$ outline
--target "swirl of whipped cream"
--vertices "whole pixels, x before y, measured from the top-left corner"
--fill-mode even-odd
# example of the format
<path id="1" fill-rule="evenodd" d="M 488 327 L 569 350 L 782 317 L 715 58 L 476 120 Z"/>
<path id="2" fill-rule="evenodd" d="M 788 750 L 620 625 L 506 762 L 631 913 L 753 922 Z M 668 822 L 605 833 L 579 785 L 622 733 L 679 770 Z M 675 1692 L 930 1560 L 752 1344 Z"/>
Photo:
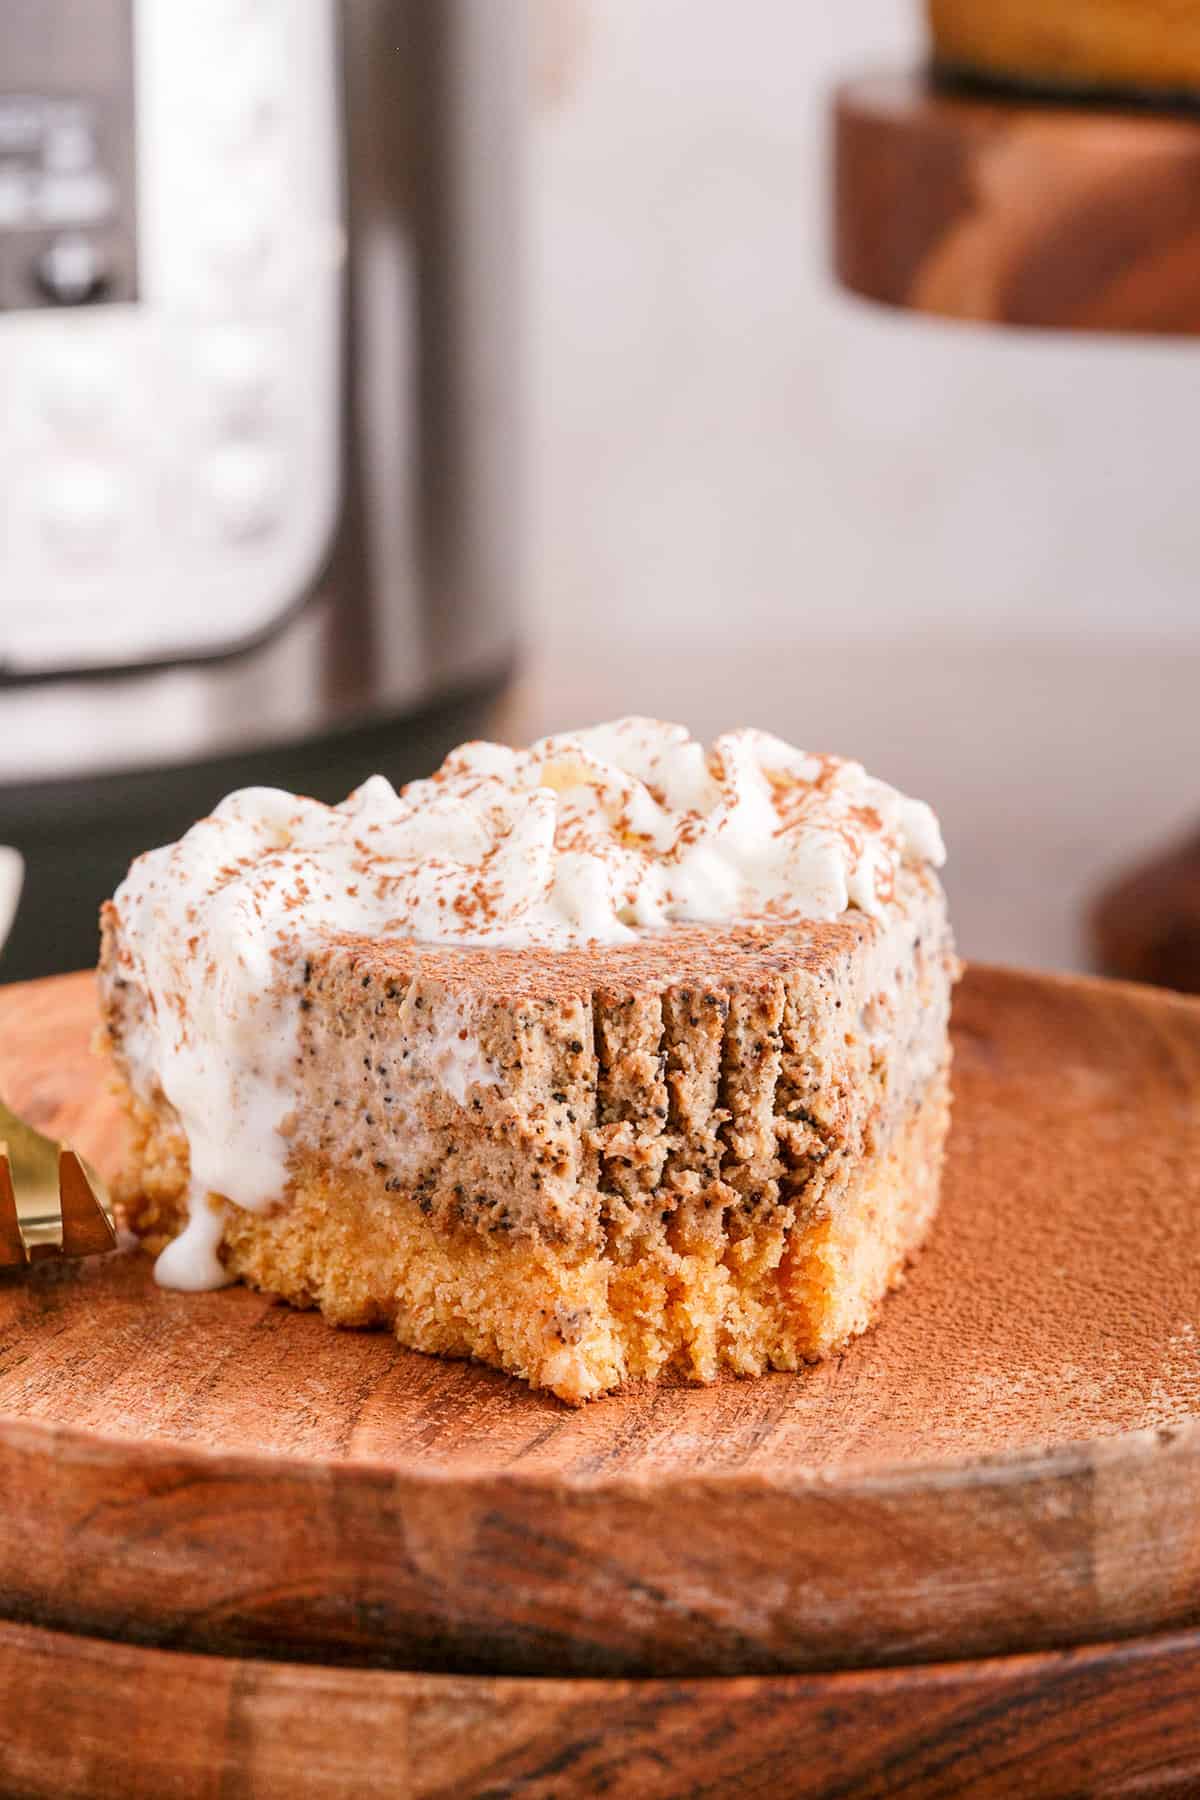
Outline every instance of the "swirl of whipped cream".
<path id="1" fill-rule="evenodd" d="M 708 751 L 681 726 L 633 717 L 514 750 L 478 742 L 454 751 L 433 778 L 408 785 L 387 826 L 386 857 L 396 865 L 381 876 L 375 929 L 428 940 L 499 944 L 616 943 L 669 923 L 775 917 L 834 918 L 850 905 L 877 914 L 890 898 L 898 865 L 905 857 L 940 865 L 945 855 L 932 810 L 872 778 L 855 762 L 800 752 L 770 734 L 746 729 L 721 736 Z"/>
<path id="2" fill-rule="evenodd" d="M 453 752 L 434 776 L 396 790 L 376 774 L 337 807 L 259 787 L 233 793 L 177 842 L 139 857 L 115 896 L 123 975 L 146 995 L 141 1043 L 125 1045 L 135 1087 L 161 1087 L 189 1136 L 194 1184 L 253 1207 L 278 1196 L 286 1179 L 279 1122 L 289 1111 L 298 1036 L 300 974 L 307 946 L 328 933 L 493 946 L 615 944 L 675 922 L 783 918 L 834 919 L 851 905 L 876 915 L 889 906 L 902 862 L 941 864 L 945 853 L 931 809 L 872 778 L 855 762 L 804 753 L 759 730 L 732 731 L 707 750 L 681 726 L 630 717 L 518 749 L 473 742 Z"/>

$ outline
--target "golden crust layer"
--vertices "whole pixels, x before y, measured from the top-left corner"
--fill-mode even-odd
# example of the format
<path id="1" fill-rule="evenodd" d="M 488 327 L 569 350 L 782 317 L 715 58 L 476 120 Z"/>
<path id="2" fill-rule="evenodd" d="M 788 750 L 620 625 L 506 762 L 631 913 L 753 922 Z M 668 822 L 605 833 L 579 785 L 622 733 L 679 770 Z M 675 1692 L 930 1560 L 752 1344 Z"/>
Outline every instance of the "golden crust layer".
<path id="1" fill-rule="evenodd" d="M 890 1141 L 864 1159 L 827 1213 L 803 1226 L 778 1212 L 721 1215 L 707 1234 L 645 1236 L 624 1255 L 485 1236 L 467 1227 L 450 1232 L 363 1175 L 301 1170 L 291 1202 L 266 1216 L 228 1208 L 221 1255 L 232 1274 L 295 1305 L 318 1307 L 331 1324 L 389 1326 L 408 1347 L 445 1356 L 470 1357 L 509 1371 L 575 1405 L 632 1380 L 670 1376 L 710 1383 L 723 1368 L 743 1376 L 789 1368 L 836 1353 L 867 1327 L 925 1239 L 935 1213 L 949 1110 L 948 1084 L 943 1071 Z M 139 1176 L 126 1213 L 150 1250 L 157 1250 L 181 1228 L 187 1180 L 186 1145 L 146 1108 L 140 1108 Z"/>

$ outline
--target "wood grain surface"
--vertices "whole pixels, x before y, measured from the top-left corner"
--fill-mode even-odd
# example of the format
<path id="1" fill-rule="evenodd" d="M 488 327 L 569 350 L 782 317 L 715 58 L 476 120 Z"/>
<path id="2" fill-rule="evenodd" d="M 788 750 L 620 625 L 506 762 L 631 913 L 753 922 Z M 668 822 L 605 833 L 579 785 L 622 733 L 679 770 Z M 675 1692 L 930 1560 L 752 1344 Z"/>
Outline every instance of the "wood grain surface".
<path id="1" fill-rule="evenodd" d="M 897 75 L 851 82 L 837 92 L 834 119 L 835 162 L 834 265 L 839 282 L 869 299 L 951 318 L 1036 327 L 1190 335 L 1200 331 L 1200 118 L 971 95 L 934 88 L 925 76 Z"/>
<path id="2" fill-rule="evenodd" d="M 1200 1621 L 1200 1029 L 1200 1003 L 1141 989 L 975 968 L 960 990 L 955 1019 L 957 1100 L 944 1206 L 930 1248 L 876 1330 L 836 1364 L 753 1382 L 636 1391 L 573 1413 L 492 1371 L 420 1358 L 378 1333 L 341 1333 L 243 1290 L 193 1296 L 158 1291 L 138 1254 L 41 1269 L 0 1286 L 0 1617 L 147 1643 L 357 1663 L 544 1674 L 739 1674 L 966 1656 L 1126 1636 Z M 117 1132 L 87 1045 L 93 1015 L 89 980 L 77 978 L 0 991 L 0 1092 L 105 1165 Z"/>
<path id="3" fill-rule="evenodd" d="M 1200 1636 L 1195 1634 L 997 1660 L 828 1675 L 645 1682 L 460 1677 L 312 1667 L 148 1650 L 0 1624 L 0 1684 L 7 1699 L 0 1743 L 0 1792 L 37 1800 L 357 1800 L 368 1793 L 426 1800 L 521 1796 L 528 1800 L 603 1794 L 649 1800 L 724 1794 L 784 1800 L 819 1795 L 855 1800 L 1093 1796 L 1188 1796 L 1200 1791 Z"/>

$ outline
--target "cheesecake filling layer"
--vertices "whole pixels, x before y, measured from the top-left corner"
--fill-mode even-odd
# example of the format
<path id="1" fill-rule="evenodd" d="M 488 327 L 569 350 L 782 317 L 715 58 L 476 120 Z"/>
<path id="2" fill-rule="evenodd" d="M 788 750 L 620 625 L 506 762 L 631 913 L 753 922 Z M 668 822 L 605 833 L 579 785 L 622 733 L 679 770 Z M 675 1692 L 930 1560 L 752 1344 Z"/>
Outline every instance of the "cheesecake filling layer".
<path id="1" fill-rule="evenodd" d="M 336 808 L 264 788 L 237 792 L 174 844 L 140 857 L 113 900 L 110 979 L 125 991 L 119 1060 L 135 1097 L 152 1107 L 165 1102 L 187 1144 L 190 1172 L 189 1225 L 159 1259 L 159 1278 L 173 1286 L 215 1285 L 221 1278 L 222 1204 L 261 1212 L 288 1195 L 297 1156 L 318 1134 L 314 1110 L 296 1107 L 311 1038 L 312 978 L 331 941 L 403 942 L 415 950 L 480 949 L 568 953 L 668 939 L 676 927 L 744 921 L 762 929 L 797 921 L 871 920 L 881 943 L 908 912 L 899 890 L 944 857 L 934 814 L 842 759 L 805 754 L 759 731 L 730 732 L 705 750 L 681 727 L 632 718 L 515 750 L 475 743 L 453 753 L 436 775 L 397 792 L 377 775 Z M 384 1178 L 409 1185 L 450 1148 L 454 1113 L 483 1108 L 503 1078 L 476 998 L 436 983 L 426 998 L 414 980 L 397 1001 L 412 1017 L 388 1017 L 405 1051 L 383 1078 L 395 1156 Z M 335 1168 L 364 1122 L 361 1089 L 325 1043 L 321 1151 Z M 442 1095 L 451 1125 L 431 1132 L 429 1095 Z M 863 1004 L 888 1006 L 886 981 Z"/>

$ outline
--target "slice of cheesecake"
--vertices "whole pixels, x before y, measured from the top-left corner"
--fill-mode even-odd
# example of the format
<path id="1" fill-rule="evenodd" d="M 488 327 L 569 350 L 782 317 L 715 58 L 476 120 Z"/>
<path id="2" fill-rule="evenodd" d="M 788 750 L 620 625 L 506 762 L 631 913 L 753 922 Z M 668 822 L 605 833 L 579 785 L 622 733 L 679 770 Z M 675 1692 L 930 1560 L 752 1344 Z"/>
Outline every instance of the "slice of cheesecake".
<path id="1" fill-rule="evenodd" d="M 132 1155 L 118 1189 L 129 1225 L 160 1258 L 161 1279 L 190 1287 L 239 1277 L 345 1325 L 385 1324 L 414 1349 L 487 1361 L 576 1403 L 634 1379 L 787 1369 L 838 1350 L 867 1326 L 930 1229 L 948 1120 L 948 1009 L 956 968 L 926 815 L 849 765 L 804 757 L 757 735 L 749 760 L 726 739 L 698 763 L 679 730 L 635 721 L 513 754 L 472 746 L 439 777 L 396 796 L 373 785 L 339 810 L 277 796 L 236 796 L 209 826 L 202 857 L 158 851 L 105 910 L 100 982 L 108 1037 L 135 1124 Z M 535 800 L 552 827 L 538 837 L 514 794 Z M 748 917 L 696 919 L 722 893 Z M 423 936 L 396 929 L 420 913 Z"/>

